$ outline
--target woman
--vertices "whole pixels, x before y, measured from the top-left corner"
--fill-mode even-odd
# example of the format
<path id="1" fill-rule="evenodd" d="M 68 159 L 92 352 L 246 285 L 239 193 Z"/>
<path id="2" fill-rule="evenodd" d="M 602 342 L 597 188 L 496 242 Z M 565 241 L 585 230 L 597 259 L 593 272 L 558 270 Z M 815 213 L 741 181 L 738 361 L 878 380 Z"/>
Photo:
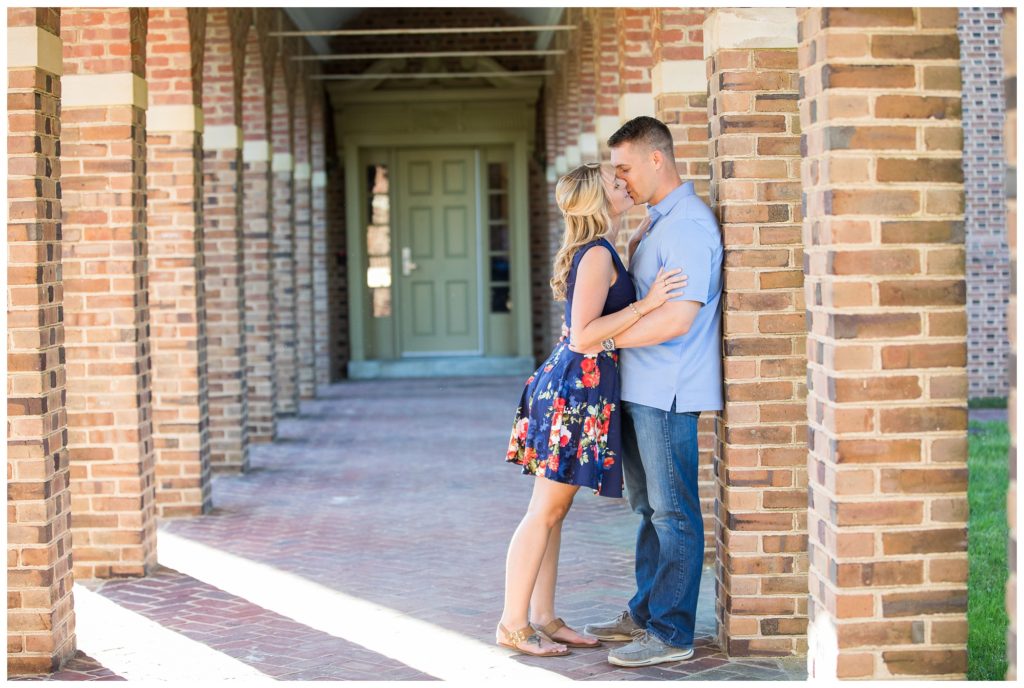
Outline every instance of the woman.
<path id="1" fill-rule="evenodd" d="M 527 380 L 515 420 L 506 460 L 523 466 L 523 473 L 536 475 L 530 505 L 511 540 L 507 556 L 504 610 L 496 634 L 497 643 L 531 655 L 557 656 L 569 653 L 567 647 L 597 647 L 601 641 L 575 631 L 554 615 L 554 598 L 562 523 L 580 486 L 587 486 L 601 496 L 622 497 L 618 356 L 614 348 L 592 356 L 572 352 L 564 335 L 543 365 Z M 610 166 L 593 163 L 575 168 L 559 180 L 554 194 L 567 224 L 562 245 L 555 259 L 551 284 L 556 300 L 566 300 L 565 319 L 572 341 L 584 348 L 616 336 L 680 291 L 687 281 L 679 269 L 660 272 L 654 289 L 638 303 L 631 280 L 614 247 L 622 215 L 634 205 Z"/>

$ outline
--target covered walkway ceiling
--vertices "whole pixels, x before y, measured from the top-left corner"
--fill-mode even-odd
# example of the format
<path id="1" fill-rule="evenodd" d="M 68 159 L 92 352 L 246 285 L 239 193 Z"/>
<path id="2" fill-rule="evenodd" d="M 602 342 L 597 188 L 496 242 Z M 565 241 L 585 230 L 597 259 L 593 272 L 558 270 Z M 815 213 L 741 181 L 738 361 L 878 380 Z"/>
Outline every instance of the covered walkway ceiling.
<path id="1" fill-rule="evenodd" d="M 305 8 L 285 8 L 286 13 L 302 31 L 310 31 L 342 29 L 353 19 L 368 8 L 348 7 L 321 7 Z M 539 26 L 557 23 L 564 8 L 535 7 L 531 8 L 521 8 L 511 7 L 501 9 L 522 20 L 524 24 Z M 331 53 L 331 47 L 328 38 L 320 36 L 311 36 L 307 38 L 314 52 L 321 55 Z M 552 31 L 538 32 L 535 48 L 544 50 L 550 43 Z"/>

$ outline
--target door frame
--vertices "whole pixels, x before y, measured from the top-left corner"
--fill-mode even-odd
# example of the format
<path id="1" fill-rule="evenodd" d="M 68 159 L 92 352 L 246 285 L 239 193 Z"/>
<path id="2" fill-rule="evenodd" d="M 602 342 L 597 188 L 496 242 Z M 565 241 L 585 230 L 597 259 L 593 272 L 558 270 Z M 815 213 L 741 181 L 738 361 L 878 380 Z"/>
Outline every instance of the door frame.
<path id="1" fill-rule="evenodd" d="M 396 210 L 393 225 L 397 225 L 402 215 L 397 190 L 402 182 L 401 174 L 400 153 L 414 151 L 464 150 L 473 152 L 472 171 L 475 191 L 472 211 L 475 219 L 476 229 L 474 237 L 476 241 L 476 291 L 477 337 L 478 349 L 426 352 L 408 352 L 404 350 L 402 330 L 402 324 L 396 315 L 394 331 L 394 348 L 397 358 L 404 359 L 439 357 L 480 356 L 486 353 L 486 324 L 484 284 L 484 260 L 486 252 L 483 242 L 482 149 L 478 146 L 452 146 L 424 145 L 407 147 L 392 147 L 390 153 L 396 174 L 392 177 L 395 181 L 389 188 L 391 207 Z M 395 313 L 403 313 L 402 309 L 411 306 L 402 302 L 401 291 L 394 288 L 396 276 L 401 277 L 401 241 L 393 240 L 391 244 L 392 280 L 392 302 L 395 306 Z M 395 226 L 395 236 L 400 238 L 401 229 Z"/>
<path id="2" fill-rule="evenodd" d="M 384 149 L 438 147 L 471 147 L 480 150 L 489 146 L 511 146 L 510 196 L 518 200 L 510 205 L 510 227 L 512 231 L 514 303 L 520 304 L 516 318 L 516 356 L 532 359 L 532 303 L 530 297 L 530 286 L 528 149 L 529 137 L 527 131 L 496 131 L 424 134 L 407 132 L 354 134 L 342 138 L 345 169 L 346 254 L 348 287 L 350 361 L 367 361 L 366 344 L 368 292 L 364 281 L 368 262 L 361 235 L 363 201 L 361 163 L 365 149 Z"/>

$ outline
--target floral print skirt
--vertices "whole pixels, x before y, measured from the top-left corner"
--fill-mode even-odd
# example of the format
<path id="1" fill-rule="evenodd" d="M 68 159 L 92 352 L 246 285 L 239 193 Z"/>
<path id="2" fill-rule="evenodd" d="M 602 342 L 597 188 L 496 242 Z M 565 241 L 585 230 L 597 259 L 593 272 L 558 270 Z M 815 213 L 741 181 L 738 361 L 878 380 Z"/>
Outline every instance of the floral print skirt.
<path id="1" fill-rule="evenodd" d="M 541 474 L 554 481 L 588 487 L 601 496 L 621 497 L 623 488 L 619 365 L 617 351 L 588 355 L 572 352 L 563 337 L 548 358 L 527 381 L 516 414 L 505 461 L 521 465 L 523 474 Z"/>

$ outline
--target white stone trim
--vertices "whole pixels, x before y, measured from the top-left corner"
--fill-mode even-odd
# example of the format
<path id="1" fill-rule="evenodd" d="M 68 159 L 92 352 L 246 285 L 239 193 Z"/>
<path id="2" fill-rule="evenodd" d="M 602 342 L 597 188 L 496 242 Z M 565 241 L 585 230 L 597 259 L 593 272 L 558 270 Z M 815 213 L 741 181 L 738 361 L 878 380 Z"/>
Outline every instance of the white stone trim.
<path id="1" fill-rule="evenodd" d="M 203 132 L 204 121 L 202 108 L 191 105 L 151 105 L 147 112 L 147 130 L 155 132 Z"/>
<path id="2" fill-rule="evenodd" d="M 303 181 L 311 179 L 311 165 L 308 163 L 296 163 L 294 166 L 293 175 L 294 179 Z"/>
<path id="3" fill-rule="evenodd" d="M 131 72 L 127 73 L 72 75 L 62 77 L 61 87 L 62 91 L 61 107 L 92 107 L 132 105 L 144 110 L 148 108 L 148 88 L 146 80 Z"/>
<path id="4" fill-rule="evenodd" d="M 271 158 L 271 148 L 269 140 L 245 140 L 243 146 L 243 160 L 246 162 L 268 162 Z"/>
<path id="5" fill-rule="evenodd" d="M 563 153 L 562 155 L 557 155 L 555 161 L 555 170 L 556 174 L 560 176 L 565 174 L 569 169 L 566 157 Z"/>
<path id="6" fill-rule="evenodd" d="M 312 173 L 311 182 L 313 188 L 322 188 L 327 186 L 327 175 L 325 171 L 317 171 Z"/>
<path id="7" fill-rule="evenodd" d="M 620 96 L 619 101 L 619 125 L 633 118 L 640 116 L 647 116 L 654 117 L 655 113 L 655 107 L 653 94 L 647 93 L 627 93 Z"/>
<path id="8" fill-rule="evenodd" d="M 703 26 L 704 46 L 704 59 L 723 49 L 794 48 L 798 46 L 797 34 L 798 20 L 795 8 L 782 8 L 758 7 L 756 8 L 717 8 L 710 13 Z"/>
<path id="9" fill-rule="evenodd" d="M 706 66 L 703 60 L 667 60 L 659 63 L 652 69 L 652 93 L 654 97 L 667 93 L 707 93 L 708 81 L 706 77 Z"/>
<path id="10" fill-rule="evenodd" d="M 294 168 L 293 156 L 289 153 L 274 153 L 272 157 L 272 172 L 291 172 Z"/>
<path id="11" fill-rule="evenodd" d="M 59 76 L 63 74 L 62 40 L 57 36 L 37 26 L 26 26 L 24 27 L 9 27 L 7 31 L 8 46 L 7 51 L 8 68 L 38 67 L 42 70 Z"/>
<path id="12" fill-rule="evenodd" d="M 598 159 L 600 154 L 598 139 L 596 134 L 592 132 L 581 133 L 579 140 L 579 147 L 582 158 L 589 161 Z"/>
<path id="13" fill-rule="evenodd" d="M 605 145 L 609 137 L 617 131 L 621 124 L 619 117 L 610 115 L 604 115 L 597 118 L 596 126 L 597 136 L 601 145 Z"/>
<path id="14" fill-rule="evenodd" d="M 234 125 L 214 125 L 212 126 L 204 127 L 203 138 L 203 146 L 204 150 L 222 150 L 226 149 L 239 150 L 243 150 L 244 140 L 242 128 Z"/>
<path id="15" fill-rule="evenodd" d="M 579 145 L 571 145 L 566 147 L 565 157 L 566 159 L 566 164 L 569 169 L 577 167 L 582 163 L 581 153 Z"/>
<path id="16" fill-rule="evenodd" d="M 545 173 L 546 181 L 550 184 L 556 183 L 558 178 L 558 174 L 553 164 L 546 167 Z"/>

